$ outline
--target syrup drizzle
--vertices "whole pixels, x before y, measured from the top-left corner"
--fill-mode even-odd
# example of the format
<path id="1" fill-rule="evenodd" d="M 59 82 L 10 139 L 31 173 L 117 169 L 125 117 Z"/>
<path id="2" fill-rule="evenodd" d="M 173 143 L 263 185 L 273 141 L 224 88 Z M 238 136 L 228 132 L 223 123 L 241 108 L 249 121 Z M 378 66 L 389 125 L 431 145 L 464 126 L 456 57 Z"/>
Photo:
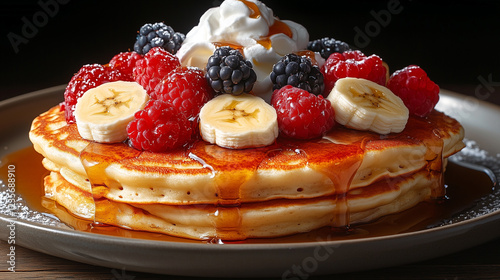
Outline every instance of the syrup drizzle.
<path id="1" fill-rule="evenodd" d="M 225 46 L 227 46 L 239 51 L 243 56 L 243 46 L 240 45 L 235 43 L 223 42 L 212 42 L 212 44 L 216 47 L 214 48 L 219 48 Z"/>
<path id="2" fill-rule="evenodd" d="M 251 13 L 250 13 L 249 17 L 255 19 L 259 18 L 261 15 L 260 9 L 258 7 L 255 3 L 247 0 L 239 0 L 242 2 L 248 7 Z"/>
<path id="3" fill-rule="evenodd" d="M 314 168 L 328 177 L 332 183 L 334 190 L 335 195 L 336 193 L 335 200 L 336 210 L 333 217 L 332 223 L 332 227 L 337 228 L 344 228 L 348 229 L 350 225 L 350 213 L 348 205 L 347 194 L 350 185 L 361 164 L 364 151 L 364 146 L 361 142 L 349 148 L 354 148 L 353 154 L 346 159 L 348 160 L 343 160 L 340 165 L 336 162 L 327 164 L 322 164 Z"/>
<path id="4" fill-rule="evenodd" d="M 409 124 L 408 130 L 413 130 L 420 134 L 426 133 L 431 136 L 424 138 L 423 142 L 427 147 L 427 152 L 424 157 L 428 164 L 426 165 L 428 177 L 437 177 L 437 180 L 433 180 L 435 183 L 431 190 L 431 196 L 435 198 L 440 198 L 445 196 L 445 190 L 442 186 L 444 185 L 443 154 L 443 135 L 434 128 L 430 120 L 426 119 L 416 118 Z M 429 133 L 430 130 L 433 133 Z"/>
<path id="5" fill-rule="evenodd" d="M 216 191 L 215 196 L 217 197 L 216 210 L 210 216 L 213 225 L 216 231 L 215 241 L 229 239 L 245 239 L 240 230 L 242 219 L 240 211 L 241 199 L 240 189 L 242 185 L 252 177 L 261 161 L 265 158 L 265 151 L 258 149 L 241 150 L 240 153 L 228 153 L 226 149 L 217 146 L 204 143 L 200 141 L 194 144 L 190 150 L 190 154 L 194 155 L 202 161 L 206 167 L 214 171 L 214 179 L 216 186 Z"/>
<path id="6" fill-rule="evenodd" d="M 314 52 L 310 50 L 302 50 L 294 53 L 300 56 L 304 56 L 310 59 L 312 64 L 315 65 L 319 66 L 319 64 L 317 60 Z"/>
<path id="7" fill-rule="evenodd" d="M 265 48 L 269 50 L 272 46 L 271 37 L 277 34 L 284 34 L 290 38 L 293 38 L 293 33 L 289 26 L 281 20 L 274 18 L 274 22 L 269 28 L 267 36 L 260 37 L 256 40 L 258 44 L 262 45 Z M 250 11 L 249 17 L 253 19 L 257 19 L 261 17 L 261 12 L 258 6 L 254 3 L 250 1 L 244 0 L 239 0 L 247 6 Z M 229 46 L 242 52 L 243 47 L 240 45 L 233 42 L 212 42 L 216 48 L 223 46 Z"/>
<path id="8" fill-rule="evenodd" d="M 98 226 L 102 224 L 117 224 L 115 211 L 119 211 L 106 197 L 109 191 L 109 176 L 106 175 L 106 168 L 113 164 L 125 159 L 133 158 L 140 155 L 140 151 L 130 148 L 125 143 L 107 144 L 102 144 L 94 142 L 90 142 L 80 153 L 80 160 L 86 172 L 91 185 L 95 207 L 94 226 Z"/>
<path id="9" fill-rule="evenodd" d="M 255 239 L 248 239 L 237 243 L 294 243 L 337 240 L 351 240 L 361 238 L 384 236 L 421 230 L 440 224 L 440 222 L 472 208 L 479 199 L 491 193 L 495 186 L 487 174 L 449 162 L 445 173 L 447 189 L 446 198 L 437 201 L 423 202 L 414 207 L 399 213 L 386 216 L 370 223 L 357 225 L 348 231 L 333 231 L 329 228 L 322 228 L 306 233 L 277 238 Z M 188 243 L 204 243 L 210 242 L 214 240 L 202 241 L 182 238 L 156 233 L 129 230 L 113 226 L 97 226 L 91 222 L 72 215 L 66 209 L 50 199 L 44 197 L 43 177 L 47 175 L 48 171 L 41 164 L 42 157 L 31 146 L 10 154 L 0 160 L 0 180 L 7 182 L 8 166 L 12 164 L 16 165 L 16 192 L 22 197 L 29 208 L 45 215 L 55 215 L 63 222 L 76 230 L 113 236 L 153 240 Z M 294 152 L 292 149 L 285 152 Z M 272 154 L 281 152 L 273 151 Z M 233 243 L 226 241 L 222 243 Z"/>
<path id="10" fill-rule="evenodd" d="M 289 26 L 285 23 L 277 19 L 275 19 L 273 25 L 269 26 L 269 31 L 267 36 L 259 38 L 257 42 L 269 50 L 272 46 L 271 38 L 273 35 L 280 34 L 282 33 L 291 38 L 293 38 L 293 34 Z"/>

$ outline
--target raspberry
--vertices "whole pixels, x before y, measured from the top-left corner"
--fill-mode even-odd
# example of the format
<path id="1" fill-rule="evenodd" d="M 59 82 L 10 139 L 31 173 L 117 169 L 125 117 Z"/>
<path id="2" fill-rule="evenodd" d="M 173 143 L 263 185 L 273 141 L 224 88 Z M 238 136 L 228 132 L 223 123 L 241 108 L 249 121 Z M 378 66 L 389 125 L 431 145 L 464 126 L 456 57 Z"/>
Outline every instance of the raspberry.
<path id="1" fill-rule="evenodd" d="M 271 102 L 272 106 L 276 109 L 279 129 L 285 136 L 298 139 L 311 139 L 323 136 L 328 131 L 334 126 L 334 111 L 329 100 L 325 99 L 321 95 L 317 96 L 304 90 L 288 85 L 280 89 L 274 91 Z"/>
<path id="2" fill-rule="evenodd" d="M 178 58 L 167 51 L 159 47 L 155 47 L 150 50 L 144 57 L 144 59 L 137 61 L 136 65 L 133 71 L 134 77 L 136 82 L 143 86 L 146 91 L 150 94 L 155 88 L 159 81 L 160 81 L 170 72 L 181 65 Z"/>
<path id="3" fill-rule="evenodd" d="M 328 94 L 334 86 L 336 81 L 341 78 L 350 77 L 367 79 L 379 84 L 385 86 L 387 69 L 384 67 L 382 59 L 376 55 L 372 55 L 367 58 L 362 52 L 355 50 L 357 51 L 348 51 L 341 53 L 334 53 L 329 56 L 321 70 L 324 75 L 325 83 L 325 93 Z"/>
<path id="4" fill-rule="evenodd" d="M 135 113 L 134 118 L 127 126 L 127 132 L 131 145 L 138 150 L 143 150 L 153 152 L 165 152 L 169 150 L 179 148 L 188 143 L 191 138 L 191 125 L 183 113 L 172 104 L 158 100 L 150 100 L 146 105 L 144 109 Z"/>
<path id="5" fill-rule="evenodd" d="M 322 94 L 324 89 L 324 78 L 318 66 L 312 64 L 310 59 L 304 56 L 300 56 L 292 53 L 293 54 L 288 54 L 281 58 L 273 67 L 270 77 L 273 84 L 273 90 L 279 89 L 286 85 L 291 85 L 305 90 L 316 95 Z"/>
<path id="6" fill-rule="evenodd" d="M 64 104 L 65 116 L 67 123 L 74 123 L 75 119 L 73 113 L 78 99 L 88 90 L 107 82 L 123 80 L 123 74 L 117 70 L 106 65 L 94 64 L 89 64 L 81 67 L 79 71 L 72 77 L 65 90 L 64 95 Z"/>
<path id="7" fill-rule="evenodd" d="M 237 95 L 250 92 L 257 79 L 256 74 L 250 61 L 245 60 L 243 56 L 239 51 L 227 46 L 226 46 L 215 49 L 214 53 L 208 60 L 206 70 L 206 79 L 215 92 L 232 94 Z"/>
<path id="8" fill-rule="evenodd" d="M 211 99 L 212 95 L 212 91 L 205 78 L 204 72 L 197 68 L 192 68 L 180 67 L 168 74 L 163 80 L 159 82 L 155 89 L 150 95 L 152 99 L 163 100 L 161 101 L 169 102 L 184 113 L 188 119 L 192 120 L 197 117 L 203 105 Z"/>
<path id="9" fill-rule="evenodd" d="M 309 41 L 307 49 L 308 49 L 312 51 L 320 53 L 321 57 L 325 58 L 323 59 L 328 59 L 328 58 L 331 54 L 336 52 L 341 53 L 351 50 L 350 46 L 346 43 L 332 38 L 325 37 L 325 38 L 318 39 L 313 41 Z"/>
<path id="10" fill-rule="evenodd" d="M 408 108 L 410 113 L 417 116 L 424 117 L 432 111 L 439 100 L 439 86 L 432 81 L 427 75 L 425 71 L 418 66 L 414 65 L 410 65 L 393 73 L 388 82 L 387 87 L 395 94 L 400 97 Z"/>
<path id="11" fill-rule="evenodd" d="M 134 81 L 133 73 L 133 69 L 137 61 L 142 59 L 142 56 L 135 52 L 121 52 L 113 57 L 109 62 L 109 66 L 121 72 L 125 81 Z"/>
<path id="12" fill-rule="evenodd" d="M 181 46 L 185 38 L 184 34 L 174 31 L 172 27 L 168 26 L 161 22 L 152 24 L 148 23 L 141 27 L 137 36 L 136 41 L 134 45 L 134 50 L 138 53 L 143 55 L 147 53 L 152 48 L 157 47 L 161 47 L 173 54 L 175 54 Z"/>

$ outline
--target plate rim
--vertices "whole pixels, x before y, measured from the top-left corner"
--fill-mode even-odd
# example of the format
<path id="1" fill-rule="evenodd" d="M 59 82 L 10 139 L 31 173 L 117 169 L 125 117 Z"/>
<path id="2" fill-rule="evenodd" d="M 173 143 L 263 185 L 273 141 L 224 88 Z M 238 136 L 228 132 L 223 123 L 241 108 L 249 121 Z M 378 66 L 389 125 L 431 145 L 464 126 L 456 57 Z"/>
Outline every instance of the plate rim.
<path id="1" fill-rule="evenodd" d="M 10 98 L 5 99 L 0 101 L 0 107 L 9 106 L 7 105 L 12 105 L 31 99 L 43 96 L 44 95 L 48 95 L 53 94 L 57 91 L 60 91 L 66 88 L 67 84 L 60 84 L 62 85 L 58 85 L 46 88 L 23 94 L 18 95 Z M 61 96 L 61 100 L 63 98 L 62 94 Z M 58 104 L 54 104 L 54 106 L 56 105 Z"/>
<path id="2" fill-rule="evenodd" d="M 432 228 L 416 231 L 404 233 L 372 237 L 359 238 L 348 240 L 316 241 L 274 243 L 215 244 L 194 243 L 154 240 L 114 236 L 96 233 L 86 232 L 46 225 L 35 222 L 17 219 L 16 224 L 25 229 L 38 231 L 42 231 L 48 234 L 62 235 L 69 238 L 76 238 L 80 240 L 97 240 L 101 243 L 115 244 L 116 245 L 131 244 L 135 246 L 160 249 L 175 249 L 180 250 L 214 252 L 212 251 L 233 252 L 238 252 L 250 250 L 254 251 L 265 252 L 280 250 L 286 250 L 291 248 L 300 249 L 313 249 L 319 245 L 334 247 L 342 245 L 347 245 L 358 244 L 362 246 L 366 244 L 395 241 L 396 242 L 406 239 L 415 237 L 426 238 L 436 235 L 461 232 L 463 230 L 469 230 L 478 225 L 482 225 L 500 220 L 500 209 L 499 209 L 472 219 Z M 25 94 L 4 100 L 0 101 L 0 109 L 5 106 L 20 105 L 28 100 L 39 98 L 48 95 L 54 95 L 58 92 L 62 92 L 66 85 L 60 85 Z M 466 96 L 462 94 L 443 89 L 442 88 L 441 93 L 459 102 Z M 500 114 L 500 106 L 482 100 L 478 100 L 479 105 Z M 4 223 L 11 221 L 13 217 L 0 214 L 1 231 L 5 229 Z M 30 249 L 53 255 L 55 254 L 28 247 Z M 76 260 L 77 261 L 96 265 L 95 263 Z M 462 250 L 468 247 L 463 247 L 456 250 Z M 0 239 L 6 240 L 2 234 Z M 18 244 L 23 247 L 22 241 Z M 451 252 L 446 252 L 442 254 L 453 253 Z M 494 236 L 489 238 L 491 240 Z"/>

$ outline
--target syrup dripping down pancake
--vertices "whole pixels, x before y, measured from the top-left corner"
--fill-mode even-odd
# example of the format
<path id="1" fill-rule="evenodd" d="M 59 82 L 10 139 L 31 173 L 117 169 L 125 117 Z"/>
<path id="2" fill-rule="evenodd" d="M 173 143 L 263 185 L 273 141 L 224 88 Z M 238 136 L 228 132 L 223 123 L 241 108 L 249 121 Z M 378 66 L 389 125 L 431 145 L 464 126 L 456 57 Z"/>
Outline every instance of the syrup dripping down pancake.
<path id="1" fill-rule="evenodd" d="M 251 238 L 276 237 L 305 232 L 327 226 L 331 226 L 336 218 L 342 211 L 337 208 L 341 199 L 335 195 L 309 199 L 280 199 L 261 202 L 244 203 L 237 207 L 223 207 L 211 204 L 186 205 L 150 204 L 136 204 L 122 203 L 111 200 L 98 200 L 95 205 L 91 194 L 82 190 L 68 182 L 55 171 L 45 178 L 46 193 L 49 197 L 63 206 L 71 213 L 100 223 L 114 225 L 130 229 L 166 234 L 193 239 L 207 239 L 218 238 L 224 240 L 240 240 Z M 352 224 L 369 222 L 386 215 L 403 211 L 425 200 L 431 199 L 431 186 L 440 184 L 436 178 L 429 177 L 424 169 L 409 176 L 380 181 L 367 188 L 362 188 L 350 191 L 346 197 L 349 210 L 349 220 Z M 98 209 L 94 219 L 94 209 Z"/>
<path id="2" fill-rule="evenodd" d="M 337 126 L 324 138 L 312 141 L 295 141 L 279 138 L 275 144 L 265 148 L 241 150 L 228 150 L 198 140 L 186 149 L 167 153 L 138 152 L 124 144 L 108 145 L 92 143 L 81 138 L 74 124 L 66 124 L 63 113 L 57 106 L 35 118 L 29 135 L 36 151 L 44 156 L 43 165 L 53 173 L 45 181 L 46 193 L 74 214 L 110 224 L 198 239 L 213 237 L 230 240 L 254 237 L 271 237 L 306 231 L 325 225 L 339 226 L 355 222 L 368 221 L 387 214 L 402 211 L 421 201 L 445 195 L 442 177 L 446 158 L 463 148 L 463 129 L 457 121 L 435 110 L 425 119 L 411 117 L 403 133 L 386 135 L 356 131 Z M 305 212 L 286 222 L 287 213 L 298 213 Z M 104 210 L 116 215 L 102 215 Z M 404 190 L 395 195 L 395 189 Z"/>

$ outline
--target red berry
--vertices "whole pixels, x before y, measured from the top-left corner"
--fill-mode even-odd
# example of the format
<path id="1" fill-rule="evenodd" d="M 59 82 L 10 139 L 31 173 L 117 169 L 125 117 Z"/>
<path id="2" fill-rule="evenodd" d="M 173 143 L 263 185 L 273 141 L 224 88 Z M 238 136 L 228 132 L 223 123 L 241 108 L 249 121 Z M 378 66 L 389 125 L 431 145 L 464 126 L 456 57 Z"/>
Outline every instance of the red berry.
<path id="1" fill-rule="evenodd" d="M 357 51 L 348 51 L 341 53 L 334 53 L 330 55 L 321 69 L 324 76 L 325 88 L 325 95 L 327 96 L 330 92 L 338 79 L 347 77 L 362 78 L 372 81 L 381 85 L 385 86 L 387 69 L 384 67 L 382 59 L 378 55 L 373 55 L 366 57 L 361 51 L 355 50 Z"/>
<path id="2" fill-rule="evenodd" d="M 427 75 L 425 71 L 418 66 L 414 65 L 410 65 L 393 73 L 388 82 L 387 87 L 395 94 L 400 97 L 408 108 L 410 113 L 420 117 L 424 117 L 432 111 L 439 100 L 439 86 L 432 81 Z"/>
<path id="3" fill-rule="evenodd" d="M 199 69 L 195 68 L 180 67 L 171 72 L 162 80 L 158 84 L 155 89 L 150 95 L 150 98 L 169 102 L 182 111 L 188 119 L 193 120 L 198 116 L 202 106 L 212 98 L 212 89 L 208 84 L 203 71 Z"/>
<path id="4" fill-rule="evenodd" d="M 64 106 L 60 106 L 65 109 L 65 118 L 68 123 L 74 123 L 75 119 L 73 113 L 78 99 L 88 90 L 107 82 L 122 80 L 123 78 L 122 73 L 106 65 L 94 64 L 89 64 L 81 67 L 79 71 L 72 77 L 65 90 L 64 95 Z"/>
<path id="5" fill-rule="evenodd" d="M 172 104 L 158 100 L 150 100 L 146 105 L 144 109 L 135 113 L 134 118 L 127 126 L 127 130 L 128 136 L 133 147 L 139 150 L 155 152 L 165 152 L 169 150 L 179 148 L 186 144 L 191 138 L 192 131 L 190 123 L 182 112 Z"/>
<path id="6" fill-rule="evenodd" d="M 146 91 L 150 94 L 153 92 L 157 84 L 169 73 L 176 68 L 180 66 L 179 59 L 164 49 L 160 47 L 155 47 L 150 50 L 144 57 L 144 59 L 137 61 L 135 68 L 133 70 L 134 78 L 136 82 L 143 86 Z"/>
<path id="7" fill-rule="evenodd" d="M 276 109 L 279 129 L 286 136 L 299 139 L 310 139 L 322 136 L 334 126 L 334 111 L 329 100 L 325 99 L 321 95 L 317 96 L 304 90 L 288 85 L 280 89 L 274 91 L 271 102 L 272 106 Z"/>
<path id="8" fill-rule="evenodd" d="M 203 105 L 213 97 L 213 90 L 208 84 L 203 72 L 200 69 L 194 68 L 179 67 L 171 72 L 162 80 L 158 84 L 155 89 L 150 95 L 152 99 L 156 99 L 171 103 L 182 111 L 191 123 L 192 126 L 193 136 L 198 136 L 199 122 L 198 115 Z"/>
<path id="9" fill-rule="evenodd" d="M 134 81 L 133 73 L 133 69 L 135 66 L 137 61 L 142 59 L 142 56 L 135 52 L 121 52 L 113 57 L 110 61 L 109 64 L 110 67 L 117 70 L 122 73 L 124 81 Z"/>

